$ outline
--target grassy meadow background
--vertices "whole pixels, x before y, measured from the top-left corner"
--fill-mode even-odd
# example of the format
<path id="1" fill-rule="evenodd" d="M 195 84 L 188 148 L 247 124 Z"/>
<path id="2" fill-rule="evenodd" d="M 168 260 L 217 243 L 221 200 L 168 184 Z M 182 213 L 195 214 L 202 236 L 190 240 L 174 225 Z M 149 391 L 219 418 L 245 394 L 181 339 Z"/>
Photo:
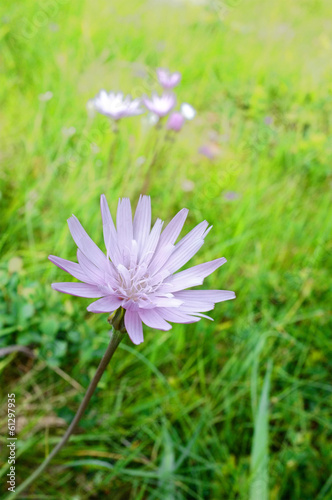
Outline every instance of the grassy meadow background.
<path id="1" fill-rule="evenodd" d="M 114 215 L 119 196 L 129 196 L 134 207 L 143 188 L 151 195 L 153 216 L 168 221 L 184 206 L 190 210 L 184 233 L 205 219 L 214 227 L 191 265 L 225 256 L 229 262 L 205 280 L 205 287 L 235 290 L 238 299 L 216 305 L 212 322 L 205 319 L 194 325 L 176 325 L 167 333 L 144 328 L 145 342 L 135 347 L 128 339 L 120 345 L 72 439 L 43 474 L 20 499 L 51 499 L 180 500 L 184 499 L 321 500 L 331 498 L 331 375 L 329 371 L 332 243 L 331 239 L 332 67 L 332 19 L 328 0 L 295 2 L 247 0 L 204 2 L 54 0 L 46 2 L 2 2 L 0 9 L 0 164 L 0 349 L 14 345 L 27 346 L 35 357 L 19 351 L 0 357 L 1 395 L 1 498 L 7 492 L 7 393 L 16 393 L 17 435 L 17 486 L 34 471 L 64 433 L 108 344 L 107 314 L 94 315 L 85 310 L 91 300 L 59 294 L 50 288 L 51 282 L 71 279 L 47 260 L 49 253 L 76 261 L 76 248 L 65 221 L 74 212 L 92 238 L 104 249 L 98 197 L 104 192 Z M 142 116 L 122 120 L 118 135 L 114 135 L 105 116 L 90 116 L 85 105 L 101 88 L 121 90 L 136 97 L 159 89 L 154 70 L 161 66 L 182 72 L 182 80 L 176 91 L 179 103 L 188 101 L 198 112 L 171 143 L 148 125 Z M 214 157 L 209 159 L 197 150 L 207 144 Z"/>

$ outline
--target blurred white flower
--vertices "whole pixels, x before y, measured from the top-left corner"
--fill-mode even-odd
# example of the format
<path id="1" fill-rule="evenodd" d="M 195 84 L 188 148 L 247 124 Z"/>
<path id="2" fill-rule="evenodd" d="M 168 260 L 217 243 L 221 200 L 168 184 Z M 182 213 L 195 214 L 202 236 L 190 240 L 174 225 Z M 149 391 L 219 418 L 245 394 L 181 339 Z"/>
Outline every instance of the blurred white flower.
<path id="1" fill-rule="evenodd" d="M 193 181 L 188 179 L 184 179 L 182 182 L 181 186 L 184 192 L 190 192 L 194 190 L 195 186 L 194 182 Z"/>
<path id="2" fill-rule="evenodd" d="M 140 107 L 141 103 L 140 99 L 136 99 L 132 100 L 131 96 L 124 97 L 122 92 L 117 93 L 111 92 L 107 93 L 105 90 L 101 90 L 95 98 L 91 100 L 95 108 L 98 112 L 116 120 L 119 120 L 120 118 L 138 115 L 143 113 L 145 111 Z"/>
<path id="3" fill-rule="evenodd" d="M 48 91 L 43 94 L 39 94 L 38 99 L 42 102 L 46 102 L 53 98 L 53 93 L 50 91 Z"/>
<path id="4" fill-rule="evenodd" d="M 163 93 L 160 97 L 157 93 L 153 92 L 151 98 L 144 96 L 143 99 L 143 103 L 148 110 L 153 113 L 159 116 L 159 117 L 163 117 L 167 115 L 176 104 L 176 96 L 172 93 Z"/>
<path id="5" fill-rule="evenodd" d="M 181 113 L 186 120 L 192 120 L 196 115 L 196 111 L 190 104 L 186 103 L 182 103 L 180 110 L 181 110 Z"/>

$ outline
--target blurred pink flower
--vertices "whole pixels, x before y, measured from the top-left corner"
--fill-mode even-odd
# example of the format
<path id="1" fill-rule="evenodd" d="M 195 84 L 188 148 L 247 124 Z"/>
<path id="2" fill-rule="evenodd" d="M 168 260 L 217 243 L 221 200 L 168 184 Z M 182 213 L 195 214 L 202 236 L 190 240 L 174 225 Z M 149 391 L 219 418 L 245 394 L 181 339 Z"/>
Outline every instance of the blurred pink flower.
<path id="1" fill-rule="evenodd" d="M 171 326 L 168 321 L 179 323 L 194 323 L 207 316 L 201 313 L 214 309 L 215 303 L 235 298 L 234 292 L 221 290 L 186 290 L 192 287 L 201 285 L 206 277 L 227 261 L 224 257 L 178 272 L 196 253 L 204 243 L 204 239 L 211 228 L 205 220 L 199 224 L 177 243 L 175 243 L 182 229 L 188 213 L 188 209 L 182 209 L 170 222 L 162 233 L 163 222 L 158 218 L 151 230 L 151 202 L 148 196 L 140 196 L 133 221 L 129 198 L 119 199 L 115 228 L 104 194 L 101 198 L 101 209 L 104 238 L 107 254 L 105 255 L 87 234 L 75 216 L 69 218 L 68 223 L 71 234 L 78 247 L 76 263 L 52 255 L 48 258 L 56 265 L 82 282 L 71 282 L 53 283 L 52 288 L 60 292 L 83 297 L 99 299 L 88 306 L 87 310 L 96 313 L 110 313 L 121 307 L 125 309 L 124 323 L 132 343 L 139 344 L 143 341 L 143 331 L 142 322 L 150 327 L 162 330 L 170 330 Z"/>
<path id="2" fill-rule="evenodd" d="M 224 199 L 229 200 L 227 201 L 232 201 L 238 199 L 240 197 L 239 193 L 238 193 L 234 191 L 225 191 L 223 194 Z"/>
<path id="3" fill-rule="evenodd" d="M 167 69 L 159 68 L 157 70 L 157 74 L 158 80 L 162 87 L 166 90 L 172 89 L 173 88 L 178 85 L 181 79 L 181 74 L 178 72 L 170 73 Z"/>
<path id="4" fill-rule="evenodd" d="M 185 121 L 185 119 L 181 113 L 177 111 L 174 111 L 170 116 L 167 123 L 167 128 L 174 131 L 179 132 L 182 128 L 183 125 Z"/>
<path id="5" fill-rule="evenodd" d="M 222 150 L 219 145 L 218 143 L 211 141 L 207 143 L 202 145 L 198 150 L 199 153 L 207 158 L 212 161 L 216 158 L 222 154 Z"/>
<path id="6" fill-rule="evenodd" d="M 266 116 L 264 119 L 264 123 L 267 125 L 272 125 L 274 121 L 273 117 L 271 116 Z"/>
<path id="7" fill-rule="evenodd" d="M 151 98 L 143 97 L 143 103 L 148 110 L 156 114 L 157 116 L 162 117 L 166 116 L 176 104 L 176 96 L 172 93 L 165 93 L 160 96 L 157 95 L 159 94 L 153 93 Z"/>
<path id="8" fill-rule="evenodd" d="M 98 112 L 116 120 L 119 120 L 120 118 L 138 115 L 143 113 L 145 111 L 140 107 L 141 103 L 140 99 L 136 99 L 132 100 L 131 96 L 124 97 L 122 92 L 117 93 L 111 92 L 107 93 L 105 90 L 101 90 L 97 95 L 97 96 L 90 101 Z"/>

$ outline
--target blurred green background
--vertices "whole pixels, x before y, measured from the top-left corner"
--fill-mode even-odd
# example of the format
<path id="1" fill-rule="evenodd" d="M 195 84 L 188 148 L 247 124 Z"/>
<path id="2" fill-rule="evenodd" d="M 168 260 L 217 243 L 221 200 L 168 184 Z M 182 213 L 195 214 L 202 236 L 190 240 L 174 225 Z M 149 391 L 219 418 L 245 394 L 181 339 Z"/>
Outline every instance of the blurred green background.
<path id="1" fill-rule="evenodd" d="M 104 192 L 114 215 L 119 196 L 130 196 L 134 207 L 144 186 L 152 198 L 153 216 L 168 221 L 183 207 L 190 209 L 185 231 L 205 219 L 214 227 L 192 265 L 225 255 L 229 262 L 206 280 L 205 287 L 235 290 L 238 299 L 217 305 L 212 314 L 214 323 L 204 319 L 195 325 L 175 325 L 168 333 L 145 328 L 145 343 L 135 347 L 128 339 L 120 346 L 72 440 L 22 498 L 44 499 L 248 499 L 331 499 L 331 376 L 328 372 L 331 318 L 331 271 L 332 25 L 329 0 L 285 1 L 236 0 L 205 2 L 54 0 L 36 3 L 25 0 L 0 6 L 0 125 L 0 207 L 0 349 L 10 345 L 28 346 L 35 354 L 35 359 L 18 352 L 0 358 L 1 388 L 1 497 L 7 489 L 7 392 L 17 394 L 17 485 L 30 475 L 54 446 L 72 418 L 108 342 L 106 314 L 94 315 L 85 311 L 90 300 L 62 295 L 50 289 L 51 282 L 67 280 L 67 276 L 47 260 L 49 253 L 76 261 L 76 249 L 65 220 L 74 212 L 93 239 L 103 248 L 99 198 Z M 85 104 L 101 89 L 120 90 L 137 97 L 158 89 L 154 70 L 161 66 L 182 72 L 182 82 L 176 90 L 178 102 L 190 102 L 198 114 L 171 143 L 139 117 L 122 120 L 118 135 L 114 135 L 105 116 L 90 117 Z M 202 145 L 209 149 L 211 159 L 198 152 Z"/>

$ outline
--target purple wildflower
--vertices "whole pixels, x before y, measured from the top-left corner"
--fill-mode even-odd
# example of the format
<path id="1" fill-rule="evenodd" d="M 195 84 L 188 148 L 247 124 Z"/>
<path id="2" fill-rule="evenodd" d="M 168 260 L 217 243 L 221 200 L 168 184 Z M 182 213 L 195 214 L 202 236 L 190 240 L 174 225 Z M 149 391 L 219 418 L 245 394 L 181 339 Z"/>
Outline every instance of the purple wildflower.
<path id="1" fill-rule="evenodd" d="M 151 99 L 144 97 L 143 99 L 143 103 L 148 110 L 154 113 L 161 118 L 167 115 L 176 104 L 176 96 L 172 93 L 165 93 L 160 96 L 153 92 Z"/>
<path id="2" fill-rule="evenodd" d="M 158 218 L 151 230 L 151 202 L 148 196 L 140 196 L 133 221 L 129 198 L 119 199 L 115 228 L 104 194 L 101 198 L 101 210 L 105 245 L 107 250 L 106 256 L 87 234 L 76 217 L 72 216 L 68 220 L 69 229 L 78 248 L 77 255 L 78 263 L 50 255 L 49 259 L 56 265 L 82 282 L 53 283 L 52 288 L 60 292 L 83 297 L 99 299 L 88 306 L 87 310 L 96 313 L 110 313 L 121 307 L 125 309 L 124 324 L 133 344 L 143 343 L 143 331 L 142 322 L 150 327 L 162 330 L 170 330 L 171 326 L 168 321 L 179 323 L 191 323 L 199 321 L 201 317 L 208 317 L 201 313 L 214 309 L 215 303 L 235 298 L 234 292 L 221 290 L 187 290 L 188 288 L 201 285 L 206 277 L 227 261 L 224 257 L 175 273 L 192 258 L 203 244 L 205 237 L 211 229 L 206 221 L 201 222 L 175 245 L 189 211 L 184 208 L 176 215 L 161 233 L 163 222 Z"/>
<path id="3" fill-rule="evenodd" d="M 95 109 L 99 112 L 115 120 L 119 120 L 120 118 L 138 115 L 143 113 L 145 111 L 140 107 L 141 103 L 140 99 L 136 99 L 132 100 L 131 96 L 124 97 L 123 92 L 116 93 L 112 92 L 108 93 L 105 90 L 101 90 L 97 96 L 91 101 Z"/>
<path id="4" fill-rule="evenodd" d="M 217 155 L 214 147 L 209 144 L 203 144 L 198 150 L 199 153 L 204 156 L 210 160 L 213 160 Z"/>
<path id="5" fill-rule="evenodd" d="M 267 125 L 272 125 L 274 121 L 272 116 L 266 116 L 264 119 L 264 123 Z"/>
<path id="6" fill-rule="evenodd" d="M 167 123 L 167 128 L 176 132 L 179 132 L 182 128 L 183 125 L 185 121 L 185 119 L 181 113 L 177 111 L 174 111 L 170 116 Z"/>
<path id="7" fill-rule="evenodd" d="M 237 192 L 233 191 L 225 191 L 223 195 L 224 197 L 224 199 L 231 201 L 238 199 L 240 196 Z"/>
<path id="8" fill-rule="evenodd" d="M 166 90 L 172 89 L 173 88 L 178 85 L 181 79 L 181 74 L 178 72 L 171 73 L 167 70 L 162 68 L 158 68 L 157 70 L 157 74 L 158 80 L 162 87 Z"/>

